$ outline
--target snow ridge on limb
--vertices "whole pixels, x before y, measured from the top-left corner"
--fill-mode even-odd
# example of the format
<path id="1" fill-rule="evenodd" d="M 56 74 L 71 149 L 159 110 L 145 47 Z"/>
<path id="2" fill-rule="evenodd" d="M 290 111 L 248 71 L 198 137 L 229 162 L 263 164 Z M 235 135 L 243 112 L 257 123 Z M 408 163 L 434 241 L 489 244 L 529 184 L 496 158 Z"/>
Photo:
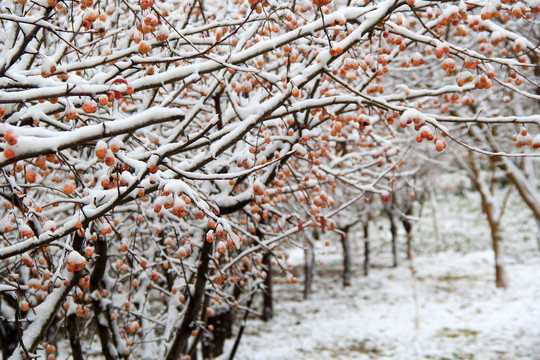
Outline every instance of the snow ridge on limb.
<path id="1" fill-rule="evenodd" d="M 53 133 L 51 131 L 43 133 L 44 137 L 40 136 L 42 133 L 32 129 L 20 128 L 15 126 L 5 125 L 0 126 L 0 133 L 12 132 L 17 138 L 17 144 L 10 148 L 15 152 L 15 158 L 0 160 L 0 168 L 22 159 L 31 158 L 40 155 L 49 154 L 100 139 L 128 133 L 151 125 L 178 120 L 184 117 L 184 111 L 179 109 L 154 107 L 143 112 L 135 114 L 123 119 L 110 121 L 99 124 L 86 126 L 72 131 L 60 132 Z"/>

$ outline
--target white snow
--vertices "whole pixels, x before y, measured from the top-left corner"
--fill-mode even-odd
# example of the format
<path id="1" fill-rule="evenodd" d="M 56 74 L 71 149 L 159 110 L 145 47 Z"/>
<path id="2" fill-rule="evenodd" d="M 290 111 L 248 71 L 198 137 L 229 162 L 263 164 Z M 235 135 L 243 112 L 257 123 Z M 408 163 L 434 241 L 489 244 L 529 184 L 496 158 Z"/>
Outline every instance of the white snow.
<path id="1" fill-rule="evenodd" d="M 326 359 L 532 359 L 540 353 L 540 281 L 536 275 L 540 270 L 540 263 L 537 259 L 527 264 L 515 264 L 507 267 L 511 275 L 510 286 L 506 291 L 495 289 L 493 279 L 493 256 L 488 250 L 467 255 L 447 252 L 432 256 L 424 256 L 416 260 L 417 283 L 405 264 L 398 268 L 373 269 L 368 277 L 362 277 L 358 257 L 351 287 L 343 289 L 339 277 L 339 256 L 323 259 L 329 263 L 319 267 L 313 299 L 303 302 L 301 284 L 278 286 L 278 297 L 275 304 L 275 318 L 267 323 L 257 320 L 249 321 L 237 358 L 237 360 Z"/>
<path id="2" fill-rule="evenodd" d="M 86 263 L 86 259 L 76 251 L 72 251 L 67 255 L 66 260 L 69 264 L 75 265 L 79 265 L 85 263 Z"/>

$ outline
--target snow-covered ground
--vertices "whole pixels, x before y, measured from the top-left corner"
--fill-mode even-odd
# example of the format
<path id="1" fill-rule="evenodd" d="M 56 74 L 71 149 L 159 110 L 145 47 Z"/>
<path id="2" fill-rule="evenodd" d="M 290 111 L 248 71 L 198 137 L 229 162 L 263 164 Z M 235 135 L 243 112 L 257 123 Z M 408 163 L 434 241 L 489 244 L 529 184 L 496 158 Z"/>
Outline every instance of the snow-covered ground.
<path id="1" fill-rule="evenodd" d="M 419 244 L 428 244 L 414 260 L 415 277 L 405 259 L 397 269 L 388 267 L 391 263 L 384 221 L 374 225 L 375 234 L 380 241 L 374 244 L 373 267 L 368 277 L 361 276 L 362 252 L 356 238 L 352 286 L 344 289 L 341 284 L 341 261 L 338 243 L 317 251 L 318 265 L 313 294 L 307 302 L 302 299 L 302 270 L 298 271 L 299 284 L 289 285 L 281 283 L 276 286 L 275 318 L 267 323 L 250 318 L 235 360 L 326 359 L 470 359 L 479 360 L 502 359 L 540 359 L 540 256 L 534 238 L 534 223 L 518 199 L 512 197 L 505 222 L 505 241 L 508 254 L 506 260 L 510 286 L 505 290 L 495 289 L 493 255 L 489 248 L 489 232 L 474 194 L 470 193 L 463 197 L 439 198 L 446 208 L 437 214 L 445 246 L 433 246 L 434 237 L 429 206 L 425 211 L 415 233 Z M 301 252 L 291 251 L 291 263 L 299 265 L 302 260 Z"/>
<path id="2" fill-rule="evenodd" d="M 342 289 L 337 258 L 333 256 L 327 265 L 319 265 L 315 292 L 310 300 L 302 301 L 301 285 L 279 285 L 275 306 L 275 318 L 268 323 L 250 319 L 237 356 L 238 360 L 326 359 L 540 359 L 540 261 L 509 265 L 510 285 L 506 290 L 497 290 L 494 285 L 492 253 L 485 251 L 465 255 L 447 252 L 415 259 L 416 282 L 406 264 L 398 268 L 376 268 L 365 278 L 356 271 L 351 287 Z"/>

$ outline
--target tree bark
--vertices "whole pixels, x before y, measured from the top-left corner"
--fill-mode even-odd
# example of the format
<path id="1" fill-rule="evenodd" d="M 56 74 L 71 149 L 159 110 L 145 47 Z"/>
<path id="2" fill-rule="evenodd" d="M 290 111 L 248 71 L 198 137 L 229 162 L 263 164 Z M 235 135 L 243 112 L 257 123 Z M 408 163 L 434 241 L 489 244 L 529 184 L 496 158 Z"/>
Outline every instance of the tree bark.
<path id="1" fill-rule="evenodd" d="M 437 207 L 436 202 L 435 195 L 432 189 L 429 189 L 429 194 L 432 211 L 432 219 L 434 231 L 437 243 L 437 248 L 441 250 L 444 246 L 438 222 L 437 213 Z"/>
<path id="2" fill-rule="evenodd" d="M 314 275 L 315 255 L 313 242 L 306 235 L 304 243 L 304 252 L 305 258 L 304 271 L 305 275 L 304 284 L 304 299 L 308 299 L 312 291 L 312 284 Z"/>
<path id="3" fill-rule="evenodd" d="M 408 206 L 404 212 L 404 216 L 401 217 L 401 221 L 406 232 L 407 239 L 406 243 L 407 249 L 407 259 L 411 260 L 414 254 L 412 229 L 413 225 L 412 223 L 409 219 L 408 216 L 412 215 L 413 211 L 413 207 L 412 203 L 409 203 Z"/>
<path id="4" fill-rule="evenodd" d="M 212 332 L 205 332 L 202 336 L 202 349 L 203 359 L 212 359 L 220 356 L 223 352 L 224 345 L 226 339 L 232 336 L 233 315 L 231 308 L 217 308 L 215 312 L 209 317 L 206 322 L 207 326 L 212 325 L 214 328 Z"/>
<path id="5" fill-rule="evenodd" d="M 502 243 L 502 238 L 500 233 L 498 229 L 498 224 L 494 224 L 494 227 L 490 222 L 490 226 L 492 227 L 492 237 L 494 253 L 495 261 L 495 275 L 496 287 L 501 288 L 505 288 L 508 286 L 508 282 L 504 265 L 504 261 Z"/>
<path id="6" fill-rule="evenodd" d="M 502 242 L 502 235 L 500 231 L 500 217 L 497 211 L 492 191 L 484 179 L 482 179 L 481 175 L 474 159 L 469 155 L 470 170 L 472 170 L 472 174 L 471 178 L 477 190 L 480 194 L 481 198 L 482 209 L 487 218 L 490 227 L 492 240 L 492 246 L 494 251 L 495 265 L 495 279 L 496 287 L 501 288 L 505 288 L 509 285 L 504 266 L 504 262 Z"/>
<path id="7" fill-rule="evenodd" d="M 350 243 L 348 233 L 348 226 L 341 235 L 341 241 L 343 249 L 343 286 L 346 287 L 351 285 L 350 275 L 351 257 Z"/>
<path id="8" fill-rule="evenodd" d="M 364 259 L 363 268 L 364 276 L 368 276 L 369 274 L 370 262 L 370 251 L 369 230 L 369 221 L 370 220 L 366 219 L 363 224 L 363 228 L 364 254 Z"/>
<path id="9" fill-rule="evenodd" d="M 16 328 L 16 324 L 11 323 L 6 319 L 4 317 L 0 317 L 0 339 L 1 359 L 8 359 L 15 349 L 20 341 L 20 337 L 19 336 Z M 0 295 L 6 298 L 6 302 L 8 302 L 14 310 L 16 312 L 19 305 L 17 300 L 11 298 L 11 295 L 4 293 L 0 294 Z M 0 309 L 4 305 L 3 301 L 0 297 Z"/>
<path id="10" fill-rule="evenodd" d="M 539 251 L 540 251 L 540 220 L 537 220 L 537 227 L 536 238 Z"/>
<path id="11" fill-rule="evenodd" d="M 265 321 L 272 319 L 273 315 L 273 283 L 272 268 L 271 253 L 266 251 L 263 256 L 263 264 L 267 275 L 264 280 L 263 303 L 262 320 Z"/>
<path id="12" fill-rule="evenodd" d="M 72 314 L 67 317 L 67 327 L 73 360 L 83 360 L 82 350 L 80 342 L 79 331 L 77 327 L 77 318 L 75 314 Z"/>
<path id="13" fill-rule="evenodd" d="M 392 254 L 393 262 L 392 266 L 396 268 L 399 264 L 398 247 L 397 241 L 398 242 L 397 228 L 393 214 L 392 209 L 393 208 L 387 207 L 385 210 L 388 216 L 390 223 L 390 230 L 392 237 Z"/>

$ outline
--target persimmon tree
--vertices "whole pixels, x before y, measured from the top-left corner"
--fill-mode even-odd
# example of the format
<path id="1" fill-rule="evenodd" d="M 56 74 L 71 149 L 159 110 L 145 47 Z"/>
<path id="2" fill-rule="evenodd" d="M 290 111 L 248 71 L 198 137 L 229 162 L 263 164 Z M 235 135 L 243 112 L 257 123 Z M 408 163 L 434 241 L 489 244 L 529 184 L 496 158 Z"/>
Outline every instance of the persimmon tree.
<path id="1" fill-rule="evenodd" d="M 387 198 L 396 174 L 407 172 L 406 162 L 417 142 L 430 142 L 425 151 L 435 153 L 452 145 L 489 155 L 522 157 L 535 156 L 540 145 L 538 101 L 538 1 L 417 1 L 405 0 L 297 1 L 83 0 L 79 1 L 21 0 L 0 3 L 0 23 L 3 46 L 0 53 L 1 181 L 2 208 L 0 262 L 1 326 L 16 335 L 16 348 L 3 353 L 13 359 L 30 358 L 37 354 L 78 358 L 190 358 L 203 337 L 212 337 L 212 316 L 227 309 L 249 312 L 254 293 L 263 289 L 268 267 L 262 264 L 265 256 L 274 260 L 287 282 L 295 281 L 286 264 L 283 246 L 296 244 L 295 235 L 312 227 L 325 231 L 335 230 L 341 213 L 369 193 Z M 481 131 L 498 143 L 523 126 L 516 140 L 520 147 L 497 150 L 466 135 L 469 124 L 483 124 Z"/>

